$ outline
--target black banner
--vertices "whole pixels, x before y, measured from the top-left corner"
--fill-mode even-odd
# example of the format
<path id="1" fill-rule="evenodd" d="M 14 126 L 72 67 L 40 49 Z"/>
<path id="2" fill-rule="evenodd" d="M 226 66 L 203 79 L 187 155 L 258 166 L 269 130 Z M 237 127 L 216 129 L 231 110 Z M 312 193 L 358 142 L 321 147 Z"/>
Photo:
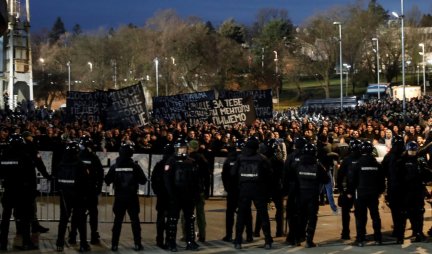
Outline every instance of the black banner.
<path id="1" fill-rule="evenodd" d="M 68 92 L 66 102 L 66 110 L 67 114 L 66 119 L 68 122 L 77 121 L 99 121 L 103 123 L 106 128 L 125 128 L 135 126 L 141 126 L 145 124 L 149 121 L 149 116 L 147 112 L 146 103 L 143 88 L 141 84 L 137 84 L 118 90 L 88 92 L 82 92 L 72 91 Z"/>
<path id="2" fill-rule="evenodd" d="M 176 120 L 187 120 L 188 104 L 191 103 L 201 101 L 209 101 L 215 99 L 215 94 L 213 90 L 200 92 L 180 94 L 171 96 L 163 96 L 153 97 L 153 117 L 156 119 L 163 119 L 167 121 Z"/>
<path id="3" fill-rule="evenodd" d="M 105 124 L 107 128 L 111 128 L 118 127 L 123 129 L 128 127 L 135 126 L 140 126 L 144 125 L 149 122 L 148 114 L 147 113 L 144 92 L 143 87 L 139 84 L 117 90 L 113 90 L 109 91 L 109 96 L 107 108 L 106 113 Z"/>
<path id="4" fill-rule="evenodd" d="M 244 123 L 250 126 L 256 118 L 256 114 L 253 101 L 250 97 L 245 99 L 241 98 L 222 99 L 214 100 L 212 101 L 213 105 L 213 109 L 211 111 L 211 122 L 219 126 L 227 127 L 239 123 Z"/>
<path id="5" fill-rule="evenodd" d="M 219 91 L 219 99 L 238 98 L 247 98 L 250 96 L 252 96 L 254 103 L 257 118 L 262 119 L 272 119 L 273 115 L 272 92 L 270 88 L 266 90 L 259 90 L 237 91 L 229 91 L 227 90 Z"/>

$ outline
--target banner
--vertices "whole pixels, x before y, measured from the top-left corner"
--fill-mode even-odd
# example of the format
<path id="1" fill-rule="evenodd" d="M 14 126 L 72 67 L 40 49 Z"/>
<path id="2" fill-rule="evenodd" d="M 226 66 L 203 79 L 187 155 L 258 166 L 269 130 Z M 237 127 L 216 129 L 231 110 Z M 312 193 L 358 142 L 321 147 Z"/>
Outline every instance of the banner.
<path id="1" fill-rule="evenodd" d="M 133 126 L 140 126 L 144 125 L 149 122 L 149 119 L 146 108 L 146 104 L 143 87 L 139 84 L 131 86 L 117 90 L 109 90 L 109 96 L 108 103 L 106 113 L 106 118 L 103 120 L 107 128 L 111 128 L 118 127 L 124 129 Z"/>
<path id="2" fill-rule="evenodd" d="M 163 119 L 167 121 L 176 120 L 187 120 L 188 103 L 191 103 L 201 101 L 209 101 L 215 99 L 215 94 L 213 90 L 200 92 L 180 94 L 171 96 L 163 96 L 153 97 L 153 117 L 156 119 Z"/>
<path id="3" fill-rule="evenodd" d="M 256 113 L 256 117 L 262 119 L 271 119 L 273 116 L 272 89 L 268 89 L 266 90 L 259 90 L 237 91 L 229 91 L 227 90 L 219 91 L 219 99 L 238 98 L 246 98 L 252 96 L 254 103 Z"/>
<path id="4" fill-rule="evenodd" d="M 142 126 L 149 122 L 149 116 L 147 111 L 144 93 L 142 85 L 140 83 L 118 90 L 87 92 L 68 91 L 66 103 L 66 122 L 81 121 L 99 121 L 105 124 L 106 128 L 122 128 L 122 129 L 134 126 Z"/>

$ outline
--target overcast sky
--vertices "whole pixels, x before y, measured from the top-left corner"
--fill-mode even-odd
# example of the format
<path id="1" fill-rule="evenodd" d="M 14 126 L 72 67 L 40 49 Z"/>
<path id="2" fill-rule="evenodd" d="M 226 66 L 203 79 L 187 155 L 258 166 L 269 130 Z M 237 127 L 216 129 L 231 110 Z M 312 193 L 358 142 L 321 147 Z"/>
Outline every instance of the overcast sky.
<path id="1" fill-rule="evenodd" d="M 233 18 L 238 22 L 244 24 L 250 24 L 254 21 L 258 10 L 264 8 L 270 8 L 287 9 L 289 17 L 295 25 L 300 24 L 308 18 L 318 12 L 330 9 L 335 6 L 354 2 L 356 0 L 30 0 L 31 21 L 32 31 L 38 31 L 42 29 L 51 29 L 57 17 L 61 17 L 68 31 L 76 24 L 79 24 L 83 30 L 95 30 L 102 27 L 107 28 L 133 23 L 138 26 L 142 26 L 148 18 L 153 16 L 158 10 L 173 9 L 182 17 L 195 16 L 199 17 L 206 21 L 211 21 L 215 27 L 228 18 Z M 404 12 L 410 11 L 415 4 L 423 13 L 432 13 L 432 0 L 404 0 Z M 401 12 L 401 0 L 378 0 L 385 10 Z"/>

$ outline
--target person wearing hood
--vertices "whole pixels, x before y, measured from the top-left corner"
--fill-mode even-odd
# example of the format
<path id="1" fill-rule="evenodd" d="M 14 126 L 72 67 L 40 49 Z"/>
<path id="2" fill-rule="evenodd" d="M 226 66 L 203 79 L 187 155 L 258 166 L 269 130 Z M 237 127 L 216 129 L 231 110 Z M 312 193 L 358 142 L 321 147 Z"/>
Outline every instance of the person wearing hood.
<path id="1" fill-rule="evenodd" d="M 254 137 L 250 137 L 235 164 L 232 173 L 238 180 L 239 198 L 237 219 L 236 228 L 236 238 L 234 242 L 236 249 L 241 249 L 243 231 L 250 212 L 251 203 L 253 202 L 257 211 L 257 216 L 261 216 L 262 229 L 265 237 L 264 249 L 271 249 L 273 240 L 271 234 L 269 215 L 267 209 L 267 205 L 271 194 L 272 172 L 270 161 L 263 155 L 257 152 L 259 147 L 259 143 L 258 139 Z"/>

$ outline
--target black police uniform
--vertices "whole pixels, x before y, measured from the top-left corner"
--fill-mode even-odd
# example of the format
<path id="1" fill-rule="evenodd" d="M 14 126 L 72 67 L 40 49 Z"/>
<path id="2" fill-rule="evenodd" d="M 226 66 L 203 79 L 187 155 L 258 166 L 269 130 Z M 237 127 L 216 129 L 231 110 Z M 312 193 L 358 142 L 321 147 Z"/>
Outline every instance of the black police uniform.
<path id="1" fill-rule="evenodd" d="M 165 186 L 168 192 L 170 203 L 168 217 L 168 246 L 171 251 L 176 252 L 177 250 L 176 239 L 177 229 L 177 225 L 181 209 L 185 218 L 186 238 L 187 245 L 185 249 L 193 250 L 197 250 L 199 246 L 195 241 L 195 232 L 194 223 L 195 219 L 194 214 L 195 202 L 200 193 L 198 168 L 195 162 L 186 152 L 180 152 L 176 150 L 175 155 L 169 158 L 164 168 L 164 176 Z M 182 148 L 187 149 L 186 144 L 176 144 L 176 149 Z"/>
<path id="2" fill-rule="evenodd" d="M 328 183 L 329 179 L 328 175 L 324 167 L 318 160 L 314 153 L 316 153 L 316 148 L 311 144 L 307 144 L 303 150 L 303 154 L 295 168 L 296 176 L 296 212 L 298 215 L 298 229 L 297 238 L 300 240 L 306 238 L 306 247 L 308 248 L 317 246 L 313 241 L 317 223 L 317 216 L 319 208 L 319 196 L 322 185 Z"/>
<path id="3" fill-rule="evenodd" d="M 286 239 L 287 244 L 293 246 L 297 245 L 300 241 L 298 233 L 298 216 L 296 212 L 296 195 L 297 197 L 296 188 L 296 169 L 302 155 L 302 150 L 304 146 L 307 142 L 305 138 L 299 137 L 294 140 L 295 149 L 288 156 L 284 166 L 283 173 L 283 189 L 284 195 L 288 196 L 286 207 L 286 218 L 288 226 L 288 233 Z"/>
<path id="4" fill-rule="evenodd" d="M 341 208 L 342 226 L 341 239 L 346 240 L 350 239 L 350 213 L 353 206 L 353 198 L 348 196 L 347 186 L 349 177 L 351 177 L 353 171 L 353 167 L 357 164 L 361 154 L 359 150 L 361 142 L 356 140 L 350 142 L 349 150 L 349 154 L 345 157 L 341 163 L 340 167 L 337 174 L 337 179 L 336 186 L 339 192 L 338 204 Z"/>
<path id="5" fill-rule="evenodd" d="M 270 139 L 265 142 L 260 144 L 259 150 L 263 154 L 269 159 L 271 166 L 273 174 L 272 173 L 271 194 L 271 200 L 274 204 L 276 211 L 275 215 L 276 227 L 276 237 L 281 237 L 283 234 L 283 190 L 283 171 L 284 161 L 277 158 L 276 153 L 277 146 L 279 145 L 275 139 Z M 255 227 L 255 235 L 259 236 L 259 232 L 261 228 L 261 223 L 260 216 L 257 216 Z"/>
<path id="6" fill-rule="evenodd" d="M 404 233 L 407 219 L 410 220 L 412 230 L 415 237 L 414 241 L 419 242 L 424 240 L 423 227 L 424 215 L 425 183 L 430 180 L 430 173 L 426 168 L 426 162 L 420 161 L 417 155 L 410 156 L 405 152 L 397 162 L 397 172 L 400 183 L 403 189 L 400 193 L 399 197 L 401 206 L 400 209 L 400 217 L 401 221 L 400 226 L 396 231 L 398 233 L 397 238 L 397 243 L 403 243 Z"/>
<path id="7" fill-rule="evenodd" d="M 80 143 L 81 150 L 79 154 L 79 158 L 85 166 L 89 174 L 89 178 L 88 187 L 89 190 L 87 204 L 86 204 L 89 217 L 89 222 L 91 234 L 90 244 L 98 244 L 100 236 L 98 230 L 98 206 L 99 196 L 101 192 L 103 183 L 104 173 L 103 167 L 98 156 L 94 153 L 88 145 L 83 144 L 83 138 Z M 73 243 L 76 237 L 76 229 L 75 217 L 73 213 L 71 224 L 71 231 L 69 235 L 69 243 Z"/>
<path id="8" fill-rule="evenodd" d="M 147 179 L 141 167 L 132 159 L 133 151 L 133 144 L 126 144 L 122 143 L 119 152 L 119 156 L 116 160 L 115 164 L 111 166 L 105 178 L 105 183 L 108 185 L 113 184 L 115 196 L 113 207 L 113 212 L 115 216 L 112 231 L 111 249 L 117 252 L 123 220 L 126 213 L 127 212 L 130 218 L 135 247 L 134 245 L 134 250 L 142 250 L 143 248 L 141 241 L 141 228 L 139 216 L 140 208 L 138 192 L 139 186 L 146 184 Z"/>
<path id="9" fill-rule="evenodd" d="M 238 205 L 238 178 L 232 174 L 233 168 L 238 157 L 239 153 L 234 146 L 229 149 L 227 158 L 224 162 L 221 175 L 224 188 L 227 194 L 226 199 L 226 218 L 225 216 L 226 233 L 224 237 L 223 236 L 223 241 L 232 242 L 233 238 L 233 230 L 235 215 Z M 250 217 L 246 221 L 246 240 L 249 242 L 253 241 L 252 230 L 252 215 L 250 211 Z"/>
<path id="10" fill-rule="evenodd" d="M 361 152 L 362 154 L 357 163 L 353 169 L 353 173 L 348 182 L 348 192 L 354 199 L 356 226 L 357 235 L 356 240 L 359 247 L 365 246 L 364 245 L 366 231 L 367 215 L 368 209 L 371 217 L 374 233 L 374 239 L 377 244 L 381 244 L 382 239 L 381 228 L 381 221 L 378 208 L 379 202 L 379 196 L 385 191 L 385 180 L 384 173 L 381 166 L 372 154 L 373 147 L 370 143 L 366 145 L 362 144 Z"/>
<path id="11" fill-rule="evenodd" d="M 60 194 L 60 220 L 58 226 L 57 243 L 56 241 L 57 251 L 63 251 L 66 231 L 68 222 L 72 212 L 75 214 L 77 227 L 80 237 L 80 251 L 89 251 L 90 248 L 87 242 L 86 219 L 85 209 L 86 209 L 87 196 L 90 190 L 88 188 L 88 174 L 85 165 L 78 159 L 79 147 L 77 142 L 72 142 L 68 144 L 67 143 L 65 152 L 58 168 L 57 177 L 57 184 Z"/>
<path id="12" fill-rule="evenodd" d="M 251 138 L 246 144 L 234 167 L 233 174 L 239 179 L 238 183 L 239 187 L 239 201 L 236 228 L 235 248 L 241 248 L 242 240 L 242 236 L 245 224 L 248 217 L 252 201 L 253 201 L 257 211 L 257 216 L 261 216 L 262 228 L 265 238 L 265 248 L 270 250 L 273 240 L 271 235 L 271 231 L 267 206 L 271 193 L 272 170 L 269 160 L 263 155 L 257 152 L 259 144 L 257 139 Z"/>
<path id="13" fill-rule="evenodd" d="M 167 144 L 164 148 L 164 154 L 162 159 L 156 163 L 153 169 L 151 177 L 151 187 L 157 198 L 156 205 L 157 216 L 156 223 L 156 245 L 164 249 L 167 247 L 167 220 L 169 205 L 169 197 L 168 192 L 165 186 L 164 179 L 164 168 L 166 163 L 168 159 L 173 153 L 174 149 L 172 144 Z"/>
<path id="14" fill-rule="evenodd" d="M 30 224 L 34 214 L 33 203 L 36 193 L 36 176 L 31 157 L 27 154 L 22 152 L 24 145 L 24 140 L 17 134 L 13 134 L 10 139 L 10 145 L 4 150 L 0 160 L 0 177 L 3 181 L 4 193 L 1 201 L 3 208 L 0 226 L 0 250 L 6 250 L 7 248 L 10 220 L 13 210 L 17 221 L 19 221 L 17 230 L 21 233 L 23 242 L 21 248 L 25 250 L 38 248 L 31 242 L 30 233 Z"/>
<path id="15" fill-rule="evenodd" d="M 404 142 L 402 136 L 395 136 L 392 140 L 392 147 L 388 153 L 384 157 L 381 163 L 386 177 L 387 179 L 386 200 L 390 209 L 393 223 L 393 229 L 392 236 L 397 237 L 401 233 L 396 231 L 402 228 L 401 207 L 401 196 L 403 192 L 403 184 L 400 180 L 397 173 L 398 161 L 401 157 L 404 150 Z"/>

